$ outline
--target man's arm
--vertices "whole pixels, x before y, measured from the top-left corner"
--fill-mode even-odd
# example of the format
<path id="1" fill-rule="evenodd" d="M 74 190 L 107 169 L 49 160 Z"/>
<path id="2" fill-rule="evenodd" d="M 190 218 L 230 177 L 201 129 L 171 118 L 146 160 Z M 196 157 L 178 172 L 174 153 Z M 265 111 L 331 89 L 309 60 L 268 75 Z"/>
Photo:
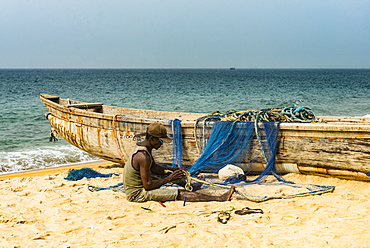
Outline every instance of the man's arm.
<path id="1" fill-rule="evenodd" d="M 183 171 L 181 170 L 177 170 L 166 177 L 162 179 L 154 180 L 152 179 L 150 166 L 151 164 L 151 159 L 149 155 L 147 153 L 143 152 L 138 152 L 140 153 L 135 154 L 133 158 L 133 162 L 138 165 L 140 172 L 141 179 L 143 183 L 145 190 L 149 190 L 156 189 L 167 183 L 183 178 L 185 176 Z M 156 166 L 154 163 L 152 166 Z"/>
<path id="2" fill-rule="evenodd" d="M 169 167 L 161 165 L 154 163 L 156 164 L 153 164 L 151 168 L 151 172 L 156 175 L 164 175 L 169 174 L 164 171 L 168 170 L 174 172 L 174 171 L 181 170 L 181 168 L 173 167 Z"/>

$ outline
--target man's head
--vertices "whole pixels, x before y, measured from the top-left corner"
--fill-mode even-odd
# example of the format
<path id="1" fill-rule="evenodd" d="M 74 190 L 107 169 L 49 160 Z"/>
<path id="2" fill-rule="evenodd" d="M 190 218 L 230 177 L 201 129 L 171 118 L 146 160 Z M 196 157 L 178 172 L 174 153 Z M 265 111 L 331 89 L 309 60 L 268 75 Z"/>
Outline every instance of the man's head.
<path id="1" fill-rule="evenodd" d="M 154 123 L 150 124 L 147 129 L 147 134 L 149 134 L 149 135 L 159 139 L 161 142 L 162 144 L 162 141 L 170 144 L 171 140 L 167 135 L 167 131 L 165 127 L 161 124 L 157 122 Z"/>

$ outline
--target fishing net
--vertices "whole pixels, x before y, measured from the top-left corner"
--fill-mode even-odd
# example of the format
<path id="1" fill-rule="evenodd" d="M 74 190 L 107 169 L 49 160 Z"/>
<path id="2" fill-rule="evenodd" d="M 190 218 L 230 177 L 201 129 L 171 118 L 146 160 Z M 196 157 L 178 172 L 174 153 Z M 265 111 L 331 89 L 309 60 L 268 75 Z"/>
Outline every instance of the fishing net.
<path id="1" fill-rule="evenodd" d="M 103 174 L 96 171 L 90 168 L 83 168 L 81 169 L 73 169 L 69 170 L 68 174 L 66 178 L 64 178 L 65 180 L 74 181 L 80 180 L 84 178 L 88 178 L 107 177 L 112 177 L 113 175 L 118 176 L 120 175 L 116 173 Z"/>
<path id="2" fill-rule="evenodd" d="M 195 132 L 201 155 L 195 163 L 188 170 L 191 175 L 188 179 L 202 183 L 202 187 L 197 192 L 208 194 L 219 195 L 223 194 L 232 186 L 236 186 L 237 198 L 260 202 L 272 199 L 281 199 L 326 193 L 334 190 L 334 186 L 327 186 L 307 184 L 300 184 L 285 180 L 276 170 L 276 154 L 280 121 L 294 121 L 298 119 L 302 122 L 310 122 L 315 121 L 315 117 L 309 108 L 288 108 L 283 109 L 272 109 L 256 111 L 231 112 L 225 114 L 217 113 L 198 119 Z M 174 161 L 173 166 L 180 166 L 182 161 L 175 157 L 180 155 L 182 146 L 180 122 L 178 120 L 173 127 L 174 139 Z M 243 174 L 235 175 L 223 180 L 219 178 L 217 173 L 227 165 L 237 166 L 243 170 Z M 263 171 L 257 175 L 251 170 L 253 163 L 258 160 L 263 161 L 265 165 Z M 256 146 L 260 149 L 251 149 Z"/>
<path id="3" fill-rule="evenodd" d="M 221 195 L 228 191 L 232 186 L 236 186 L 236 198 L 257 202 L 261 202 L 271 199 L 282 199 L 327 193 L 334 191 L 334 186 L 327 186 L 308 184 L 300 184 L 285 180 L 276 169 L 276 155 L 280 122 L 317 122 L 316 117 L 308 107 L 288 107 L 271 109 L 239 111 L 229 111 L 225 113 L 216 112 L 198 119 L 196 123 L 195 132 L 198 148 L 202 154 L 191 168 L 185 168 L 183 164 L 183 147 L 181 125 L 181 121 L 176 119 L 171 121 L 173 137 L 173 154 L 172 166 L 186 169 L 191 173 L 187 178 L 187 189 L 197 188 L 196 192 L 214 195 Z M 218 173 L 228 166 L 236 166 L 243 172 L 220 180 Z M 123 183 L 108 187 L 89 186 L 89 190 L 96 191 L 108 189 L 124 193 Z M 264 163 L 263 170 L 257 175 L 252 168 L 254 163 Z"/>
<path id="4" fill-rule="evenodd" d="M 176 119 L 172 121 L 173 137 L 172 141 L 173 145 L 173 154 L 172 167 L 182 167 L 183 156 L 182 153 L 182 140 L 181 125 L 181 121 L 177 119 Z"/>

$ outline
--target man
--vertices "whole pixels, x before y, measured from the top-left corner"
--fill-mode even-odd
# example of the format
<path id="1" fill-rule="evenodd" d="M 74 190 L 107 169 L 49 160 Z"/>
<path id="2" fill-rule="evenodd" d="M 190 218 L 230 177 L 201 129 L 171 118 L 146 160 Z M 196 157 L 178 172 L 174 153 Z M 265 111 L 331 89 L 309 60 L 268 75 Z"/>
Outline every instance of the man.
<path id="1" fill-rule="evenodd" d="M 187 191 L 183 189 L 161 187 L 162 185 L 179 180 L 185 177 L 188 172 L 179 168 L 166 167 L 156 164 L 152 155 L 152 149 L 158 149 L 162 146 L 163 142 L 170 143 L 171 139 L 167 136 L 167 132 L 165 127 L 159 123 L 153 123 L 148 126 L 145 139 L 141 142 L 137 144 L 129 158 L 124 168 L 124 176 L 123 178 L 126 196 L 129 201 L 137 202 L 154 201 L 161 201 L 182 200 L 186 197 L 187 201 L 199 202 L 212 201 L 226 201 L 230 200 L 232 195 L 235 191 L 235 187 L 231 187 L 230 191 L 220 196 L 214 196 L 202 194 L 200 193 Z M 162 179 L 153 179 L 152 174 L 162 176 Z M 171 173 L 167 172 L 166 170 L 173 172 Z"/>

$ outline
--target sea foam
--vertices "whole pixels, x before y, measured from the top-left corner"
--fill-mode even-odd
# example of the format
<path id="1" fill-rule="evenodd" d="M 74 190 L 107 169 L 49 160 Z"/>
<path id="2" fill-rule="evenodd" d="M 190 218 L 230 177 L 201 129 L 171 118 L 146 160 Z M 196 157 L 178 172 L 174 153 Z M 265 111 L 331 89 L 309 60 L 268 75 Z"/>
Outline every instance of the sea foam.
<path id="1" fill-rule="evenodd" d="M 52 147 L 41 147 L 34 149 L 29 149 L 20 151 L 6 152 L 0 152 L 0 172 L 19 171 L 38 168 L 43 168 L 52 167 L 58 165 L 80 162 L 97 160 L 100 159 L 87 153 L 75 147 L 68 145 L 64 146 Z"/>

